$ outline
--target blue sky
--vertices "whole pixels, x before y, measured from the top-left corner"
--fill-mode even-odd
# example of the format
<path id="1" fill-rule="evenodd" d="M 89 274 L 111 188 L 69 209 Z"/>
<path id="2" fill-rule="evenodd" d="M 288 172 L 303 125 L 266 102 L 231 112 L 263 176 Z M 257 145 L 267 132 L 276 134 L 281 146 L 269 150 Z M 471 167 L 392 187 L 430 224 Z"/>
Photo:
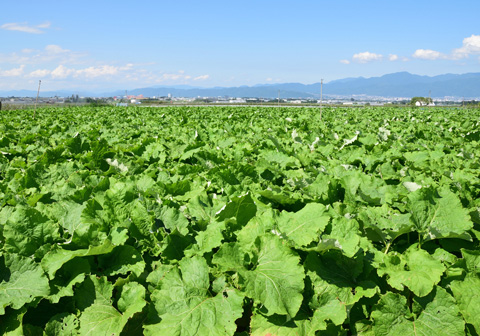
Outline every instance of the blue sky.
<path id="1" fill-rule="evenodd" d="M 283 82 L 315 83 L 322 78 L 327 81 L 348 77 L 371 77 L 401 71 L 430 76 L 447 73 L 480 72 L 480 1 L 409 1 L 346 0 L 328 1 L 176 1 L 85 1 L 80 2 L 43 0 L 39 1 L 3 1 L 0 16 L 0 90 L 35 89 L 40 79 L 44 90 L 72 89 L 97 91 L 116 89 L 129 89 L 161 85 L 188 85 L 204 87 L 249 85 Z"/>

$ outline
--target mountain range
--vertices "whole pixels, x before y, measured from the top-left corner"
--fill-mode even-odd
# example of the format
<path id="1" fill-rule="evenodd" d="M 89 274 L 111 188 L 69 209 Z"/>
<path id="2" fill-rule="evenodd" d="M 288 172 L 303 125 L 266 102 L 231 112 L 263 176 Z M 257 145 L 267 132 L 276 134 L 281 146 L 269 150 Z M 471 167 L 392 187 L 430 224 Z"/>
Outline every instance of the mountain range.
<path id="1" fill-rule="evenodd" d="M 480 73 L 452 74 L 447 74 L 435 76 L 424 76 L 412 74 L 405 72 L 399 72 L 376 77 L 366 78 L 362 77 L 341 79 L 328 82 L 323 84 L 323 97 L 361 95 L 387 97 L 402 97 L 429 96 L 437 98 L 450 97 L 480 98 Z M 142 94 L 146 97 L 171 95 L 175 97 L 220 97 L 224 96 L 233 97 L 277 98 L 279 94 L 281 98 L 320 98 L 321 83 L 308 84 L 294 83 L 284 83 L 282 84 L 261 84 L 253 86 L 225 87 L 203 88 L 184 85 L 148 87 L 128 90 L 128 95 L 138 95 Z M 67 97 L 73 94 L 90 97 L 102 97 L 121 96 L 125 94 L 124 90 L 109 92 L 86 92 L 62 90 L 58 91 L 40 92 L 42 97 L 62 96 Z M 19 91 L 0 91 L 0 97 L 32 97 L 36 96 L 36 91 L 23 90 Z"/>

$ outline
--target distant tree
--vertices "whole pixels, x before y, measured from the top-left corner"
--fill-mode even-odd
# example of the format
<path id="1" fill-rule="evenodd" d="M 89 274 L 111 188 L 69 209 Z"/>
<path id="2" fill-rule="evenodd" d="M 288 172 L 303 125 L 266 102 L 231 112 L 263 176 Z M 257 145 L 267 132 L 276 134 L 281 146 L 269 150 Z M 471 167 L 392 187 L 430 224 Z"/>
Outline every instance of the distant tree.
<path id="1" fill-rule="evenodd" d="M 410 102 L 411 105 L 416 105 L 417 102 L 420 102 L 422 106 L 423 105 L 427 105 L 433 102 L 432 98 L 426 97 L 413 97 Z"/>

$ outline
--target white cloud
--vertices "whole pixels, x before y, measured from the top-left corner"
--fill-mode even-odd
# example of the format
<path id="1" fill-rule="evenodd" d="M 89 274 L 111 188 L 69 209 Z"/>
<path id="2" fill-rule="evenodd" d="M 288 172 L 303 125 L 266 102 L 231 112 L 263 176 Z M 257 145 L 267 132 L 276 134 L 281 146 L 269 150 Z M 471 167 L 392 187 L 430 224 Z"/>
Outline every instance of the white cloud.
<path id="1" fill-rule="evenodd" d="M 472 35 L 472 36 L 465 38 L 464 38 L 462 47 L 460 48 L 454 49 L 452 53 L 452 58 L 455 59 L 459 59 L 466 58 L 470 55 L 475 54 L 480 54 L 480 35 Z"/>
<path id="2" fill-rule="evenodd" d="M 109 65 L 104 65 L 102 66 L 94 67 L 90 67 L 83 69 L 75 70 L 75 72 L 74 73 L 76 77 L 83 76 L 84 76 L 88 78 L 92 78 L 104 76 L 111 76 L 119 74 L 120 71 L 126 70 L 129 68 L 127 67 L 117 67 Z"/>
<path id="3" fill-rule="evenodd" d="M 66 68 L 64 65 L 60 65 L 50 73 L 52 78 L 55 79 L 64 79 L 66 78 L 75 72 L 75 70 Z"/>
<path id="4" fill-rule="evenodd" d="M 1 29 L 12 31 L 17 31 L 34 34 L 41 34 L 45 32 L 43 30 L 48 28 L 51 26 L 50 22 L 46 22 L 35 26 L 29 26 L 28 24 L 24 23 L 7 23 L 3 24 L 0 28 Z"/>
<path id="5" fill-rule="evenodd" d="M 430 60 L 447 59 L 452 60 L 456 60 L 468 58 L 471 55 L 476 55 L 480 54 L 480 35 L 470 35 L 472 36 L 463 39 L 462 47 L 451 50 L 453 51 L 449 54 L 444 54 L 440 52 L 434 50 L 426 49 L 420 49 L 416 50 L 412 57 L 419 59 Z"/>
<path id="6" fill-rule="evenodd" d="M 21 65 L 20 67 L 11 69 L 9 70 L 0 70 L 0 77 L 17 77 L 22 76 L 24 71 L 25 65 Z"/>
<path id="7" fill-rule="evenodd" d="M 365 63 L 373 61 L 379 61 L 383 59 L 383 55 L 379 54 L 372 53 L 367 51 L 367 52 L 358 53 L 353 55 L 352 60 L 359 63 Z"/>
<path id="8" fill-rule="evenodd" d="M 40 69 L 33 71 L 29 74 L 28 73 L 28 77 L 35 78 L 43 78 L 49 75 L 52 71 L 45 69 Z"/>
<path id="9" fill-rule="evenodd" d="M 47 21 L 47 22 L 44 23 L 36 26 L 39 28 L 45 29 L 50 27 L 51 25 L 51 23 Z"/>
<path id="10" fill-rule="evenodd" d="M 345 64 L 350 64 L 350 61 L 345 59 L 344 60 L 340 60 L 340 63 Z"/>
<path id="11" fill-rule="evenodd" d="M 446 58 L 446 56 L 440 52 L 428 49 L 417 49 L 412 56 L 414 58 L 428 60 L 433 60 L 442 59 Z"/>
<path id="12" fill-rule="evenodd" d="M 389 57 L 389 61 L 395 61 L 399 59 L 398 55 L 392 54 L 390 54 Z"/>
<path id="13" fill-rule="evenodd" d="M 196 81 L 201 80 L 205 80 L 209 79 L 210 76 L 208 75 L 201 75 L 196 77 L 195 77 L 192 79 Z"/>

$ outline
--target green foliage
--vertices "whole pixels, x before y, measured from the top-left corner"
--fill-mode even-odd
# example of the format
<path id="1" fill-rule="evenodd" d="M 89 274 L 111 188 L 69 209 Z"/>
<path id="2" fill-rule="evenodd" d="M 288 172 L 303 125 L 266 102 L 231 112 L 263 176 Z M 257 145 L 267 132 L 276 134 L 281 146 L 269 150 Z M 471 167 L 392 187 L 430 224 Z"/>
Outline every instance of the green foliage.
<path id="1" fill-rule="evenodd" d="M 417 101 L 418 102 L 422 105 L 427 105 L 433 102 L 433 100 L 429 97 L 413 97 L 410 102 L 411 105 L 416 105 Z"/>
<path id="2" fill-rule="evenodd" d="M 323 108 L 321 121 L 318 108 L 239 107 L 194 107 L 122 108 L 91 106 L 57 110 L 38 108 L 35 121 L 28 111 L 3 111 L 0 119 L 0 334 L 13 335 L 238 335 L 479 335 L 480 249 L 480 163 L 479 110 L 460 109 L 364 108 L 359 109 Z"/>

